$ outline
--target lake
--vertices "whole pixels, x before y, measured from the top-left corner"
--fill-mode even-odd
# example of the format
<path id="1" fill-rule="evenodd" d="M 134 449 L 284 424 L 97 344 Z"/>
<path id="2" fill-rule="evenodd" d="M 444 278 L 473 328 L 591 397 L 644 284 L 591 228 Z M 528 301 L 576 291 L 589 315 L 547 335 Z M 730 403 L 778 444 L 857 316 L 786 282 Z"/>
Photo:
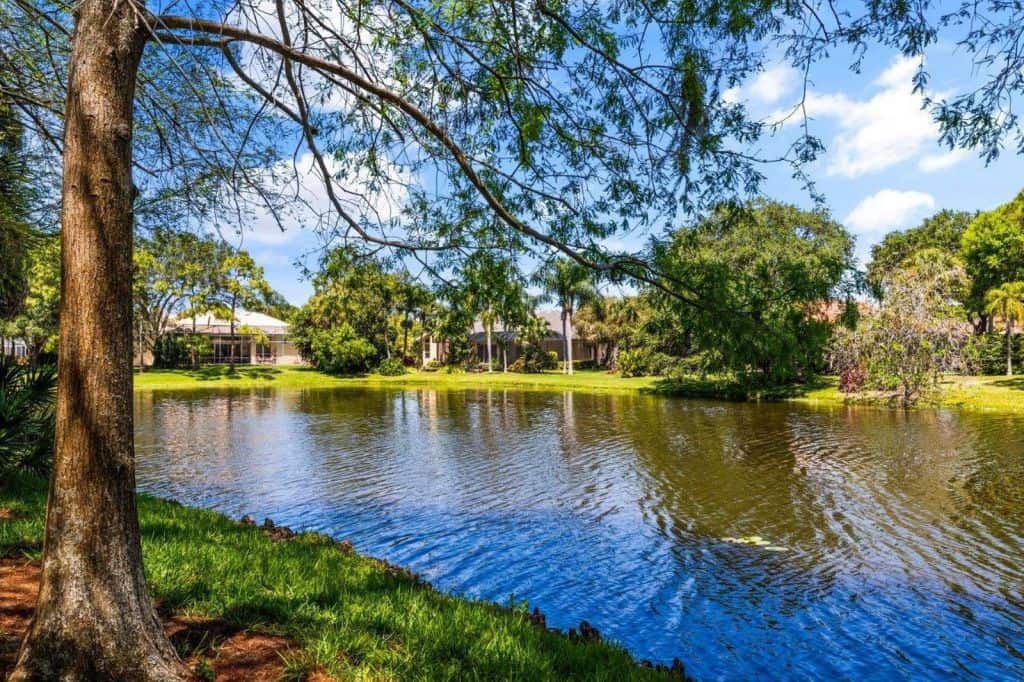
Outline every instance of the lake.
<path id="1" fill-rule="evenodd" d="M 541 392 L 344 389 L 260 391 L 142 392 L 135 395 L 139 488 L 181 502 L 350 539 L 358 550 L 409 567 L 442 590 L 503 603 L 526 600 L 546 613 L 549 625 L 568 629 L 584 619 L 639 657 L 667 663 L 678 656 L 697 679 L 1024 678 L 1024 418 L 1001 415 L 782 404 L 736 404 L 647 396 Z"/>

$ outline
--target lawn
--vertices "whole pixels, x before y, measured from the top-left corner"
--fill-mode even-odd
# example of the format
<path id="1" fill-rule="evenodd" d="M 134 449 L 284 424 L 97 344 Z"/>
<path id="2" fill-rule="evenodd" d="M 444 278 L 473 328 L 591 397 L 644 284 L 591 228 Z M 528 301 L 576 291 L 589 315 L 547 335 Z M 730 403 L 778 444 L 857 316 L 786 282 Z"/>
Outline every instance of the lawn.
<path id="1" fill-rule="evenodd" d="M 537 374 L 445 372 L 411 372 L 401 376 L 381 376 L 335 377 L 307 367 L 238 367 L 232 375 L 226 367 L 214 366 L 196 370 L 153 370 L 135 374 L 135 390 L 153 390 L 237 387 L 321 388 L 351 386 L 428 387 L 440 389 L 462 389 L 571 390 L 604 393 L 644 393 L 738 400 L 785 400 L 810 404 L 839 405 L 846 403 L 848 398 L 840 393 L 835 378 L 823 377 L 806 384 L 759 391 L 721 377 L 671 379 L 652 377 L 625 378 L 604 371 L 579 370 L 570 376 L 556 371 Z M 1024 377 L 985 376 L 973 377 L 949 376 L 942 381 L 940 393 L 922 406 L 1024 413 Z"/>
<path id="2" fill-rule="evenodd" d="M 404 572 L 353 552 L 318 534 L 301 534 L 290 540 L 274 541 L 256 527 L 242 525 L 217 514 L 140 496 L 140 514 L 146 570 L 151 589 L 163 612 L 191 618 L 215 619 L 226 626 L 286 637 L 298 646 L 287 655 L 286 667 L 289 679 L 303 679 L 309 671 L 320 670 L 337 679 L 404 680 L 532 679 L 654 680 L 671 678 L 669 673 L 638 666 L 621 647 L 601 641 L 575 641 L 530 622 L 524 604 L 510 608 L 443 595 Z M 0 483 L 0 556 L 38 557 L 42 539 L 46 483 L 34 477 L 13 475 Z"/>
<path id="3" fill-rule="evenodd" d="M 238 367 L 232 375 L 225 366 L 213 366 L 195 370 L 151 370 L 135 375 L 135 390 L 192 389 L 206 387 L 239 387 L 321 388 L 343 386 L 381 386 L 412 387 L 425 386 L 450 389 L 495 388 L 540 389 L 570 389 L 600 392 L 631 392 L 654 389 L 660 380 L 651 377 L 625 378 L 604 371 L 580 370 L 569 376 L 556 371 L 537 374 L 506 373 L 436 372 L 410 372 L 401 376 L 382 376 L 373 374 L 353 377 L 335 377 L 307 367 Z"/>

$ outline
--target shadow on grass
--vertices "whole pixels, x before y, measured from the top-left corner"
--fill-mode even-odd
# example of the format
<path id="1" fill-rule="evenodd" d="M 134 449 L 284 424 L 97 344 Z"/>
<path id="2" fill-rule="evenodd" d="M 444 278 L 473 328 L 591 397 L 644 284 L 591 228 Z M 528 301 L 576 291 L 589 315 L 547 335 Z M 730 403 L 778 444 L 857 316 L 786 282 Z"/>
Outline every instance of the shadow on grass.
<path id="1" fill-rule="evenodd" d="M 1024 391 L 1024 376 L 1019 376 L 1017 377 L 1009 377 L 991 382 L 991 385 L 1014 390 Z"/>
<path id="2" fill-rule="evenodd" d="M 828 378 L 815 376 L 804 382 L 778 385 L 769 385 L 745 381 L 730 377 L 712 377 L 685 376 L 681 377 L 667 377 L 657 380 L 653 386 L 641 390 L 651 394 L 736 401 L 780 401 L 802 397 L 811 392 L 829 387 L 831 383 Z"/>
<path id="3" fill-rule="evenodd" d="M 274 380 L 282 374 L 282 370 L 273 367 L 257 366 L 245 366 L 232 368 L 222 365 L 206 366 L 196 370 L 189 370 L 183 374 L 198 381 L 213 381 L 243 379 L 254 380 Z"/>

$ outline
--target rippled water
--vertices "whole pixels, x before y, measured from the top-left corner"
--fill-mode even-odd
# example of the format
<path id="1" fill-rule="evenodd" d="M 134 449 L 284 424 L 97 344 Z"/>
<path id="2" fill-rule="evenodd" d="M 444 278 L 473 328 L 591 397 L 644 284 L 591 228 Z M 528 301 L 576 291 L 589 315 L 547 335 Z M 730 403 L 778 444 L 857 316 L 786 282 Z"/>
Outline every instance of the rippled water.
<path id="1" fill-rule="evenodd" d="M 513 595 L 541 608 L 553 625 L 567 628 L 585 619 L 641 657 L 663 662 L 679 656 L 699 679 L 773 677 L 812 679 L 946 678 L 1023 679 L 1024 664 L 1024 418 L 961 413 L 714 403 L 649 397 L 491 391 L 345 390 L 210 393 L 142 393 L 135 395 L 141 488 L 236 516 L 246 513 L 352 540 L 359 550 L 411 567 L 442 589 L 504 603 Z"/>

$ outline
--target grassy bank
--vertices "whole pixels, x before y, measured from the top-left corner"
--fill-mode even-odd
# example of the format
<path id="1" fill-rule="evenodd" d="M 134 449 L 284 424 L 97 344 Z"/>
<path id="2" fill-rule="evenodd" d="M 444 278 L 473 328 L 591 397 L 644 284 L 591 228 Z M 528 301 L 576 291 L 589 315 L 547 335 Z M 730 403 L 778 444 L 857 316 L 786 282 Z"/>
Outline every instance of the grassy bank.
<path id="1" fill-rule="evenodd" d="M 299 645 L 286 662 L 290 675 L 298 679 L 317 668 L 338 679 L 406 680 L 491 679 L 672 679 L 669 674 L 637 666 L 623 649 L 605 642 L 575 642 L 531 623 L 522 607 L 516 610 L 442 595 L 401 571 L 343 549 L 323 536 L 302 533 L 291 540 L 274 542 L 259 529 L 235 523 L 219 515 L 141 496 L 140 506 L 145 562 L 152 593 L 164 610 L 191 617 L 220 619 L 235 627 L 287 637 Z M 41 545 L 46 484 L 37 478 L 13 476 L 0 485 L 0 556 L 37 556 Z"/>
<path id="2" fill-rule="evenodd" d="M 842 405 L 849 399 L 839 392 L 835 378 L 824 377 L 807 384 L 763 390 L 751 388 L 723 378 L 696 378 L 669 379 L 652 377 L 624 378 L 604 371 L 580 370 L 570 376 L 555 372 L 537 374 L 485 373 L 411 372 L 402 376 L 335 377 L 305 367 L 240 367 L 232 375 L 223 367 L 209 367 L 197 371 L 181 370 L 155 370 L 135 375 L 135 390 L 184 390 L 219 387 L 239 387 L 319 388 L 349 386 L 427 387 L 442 389 L 572 390 L 602 393 L 645 393 L 736 400 L 785 400 L 812 404 Z M 955 408 L 999 412 L 1024 413 L 1024 376 L 957 377 L 944 378 L 938 394 L 921 406 Z"/>
<path id="3" fill-rule="evenodd" d="M 924 399 L 916 406 L 920 409 L 937 408 L 963 409 L 973 411 L 1024 414 L 1024 377 L 986 376 L 948 376 L 941 380 L 938 391 Z M 826 405 L 842 405 L 857 401 L 840 392 L 835 378 L 825 378 L 817 385 L 789 399 L 798 402 Z"/>
<path id="4" fill-rule="evenodd" d="M 555 371 L 536 374 L 507 373 L 427 372 L 411 372 L 401 376 L 370 375 L 353 377 L 335 377 L 307 367 L 238 367 L 232 376 L 225 367 L 213 366 L 194 371 L 188 370 L 152 370 L 135 374 L 135 390 L 158 390 L 221 387 L 249 388 L 253 387 L 316 388 L 347 386 L 431 387 L 442 389 L 508 388 L 523 389 L 569 389 L 599 392 L 632 392 L 655 389 L 660 379 L 650 377 L 624 378 L 603 371 L 581 370 L 570 376 Z"/>

